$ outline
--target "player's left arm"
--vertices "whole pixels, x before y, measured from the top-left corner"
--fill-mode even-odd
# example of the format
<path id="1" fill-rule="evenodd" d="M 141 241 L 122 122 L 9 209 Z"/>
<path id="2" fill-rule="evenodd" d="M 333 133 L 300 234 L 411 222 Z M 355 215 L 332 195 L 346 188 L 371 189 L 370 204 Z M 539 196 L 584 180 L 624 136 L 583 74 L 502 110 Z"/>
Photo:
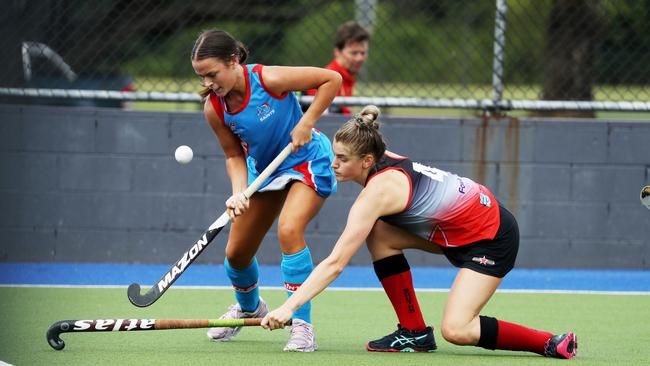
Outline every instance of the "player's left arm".
<path id="1" fill-rule="evenodd" d="M 311 131 L 320 117 L 329 106 L 335 97 L 342 84 L 342 78 L 340 74 L 334 71 L 322 68 L 314 67 L 267 66 L 263 68 L 263 76 L 266 88 L 278 95 L 291 91 L 297 91 L 313 89 L 317 90 L 313 101 L 291 134 L 294 151 L 311 141 Z"/>
<path id="2" fill-rule="evenodd" d="M 320 263 L 300 287 L 282 306 L 268 314 L 262 321 L 262 326 L 268 329 L 275 329 L 284 327 L 296 310 L 319 294 L 339 276 L 366 239 L 379 217 L 396 213 L 401 211 L 408 201 L 408 183 L 402 173 L 395 172 L 387 172 L 373 179 L 361 192 L 350 210 L 346 226 L 344 230 L 329 256 Z"/>

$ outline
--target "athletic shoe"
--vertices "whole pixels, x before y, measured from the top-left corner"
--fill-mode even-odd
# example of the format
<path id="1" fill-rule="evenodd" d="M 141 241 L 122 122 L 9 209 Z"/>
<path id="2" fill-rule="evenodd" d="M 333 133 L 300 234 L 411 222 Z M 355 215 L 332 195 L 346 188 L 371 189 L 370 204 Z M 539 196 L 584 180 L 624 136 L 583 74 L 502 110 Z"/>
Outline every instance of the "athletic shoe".
<path id="1" fill-rule="evenodd" d="M 230 319 L 253 318 L 263 318 L 268 312 L 268 308 L 265 302 L 260 297 L 258 306 L 256 310 L 252 312 L 243 312 L 239 304 L 231 305 L 226 313 L 222 315 L 219 319 Z M 207 333 L 208 338 L 214 341 L 227 341 L 236 336 L 240 331 L 242 327 L 215 327 L 209 329 Z"/>
<path id="2" fill-rule="evenodd" d="M 570 332 L 565 334 L 559 335 L 555 335 L 545 342 L 545 350 L 544 355 L 548 357 L 552 357 L 566 359 L 570 359 L 576 356 L 577 352 L 578 345 L 577 341 L 577 337 L 574 333 Z"/>
<path id="3" fill-rule="evenodd" d="M 290 334 L 290 338 L 285 347 L 284 346 L 284 351 L 289 352 L 314 352 L 317 348 L 312 324 L 306 322 L 300 319 L 293 319 Z"/>
<path id="4" fill-rule="evenodd" d="M 435 341 L 432 329 L 431 327 L 427 327 L 422 331 L 413 331 L 402 327 L 398 323 L 398 329 L 394 332 L 380 339 L 368 342 L 366 347 L 368 351 L 379 352 L 431 352 L 435 351 L 437 347 Z"/>

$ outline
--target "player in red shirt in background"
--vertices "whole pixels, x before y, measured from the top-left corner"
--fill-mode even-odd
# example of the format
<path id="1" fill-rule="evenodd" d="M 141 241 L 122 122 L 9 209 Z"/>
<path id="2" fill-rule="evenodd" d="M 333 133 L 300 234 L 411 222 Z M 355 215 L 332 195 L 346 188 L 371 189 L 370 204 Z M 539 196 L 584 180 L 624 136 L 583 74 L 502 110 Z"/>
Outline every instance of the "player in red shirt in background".
<path id="1" fill-rule="evenodd" d="M 368 31 L 355 21 L 348 21 L 339 26 L 336 33 L 334 52 L 334 58 L 325 68 L 336 71 L 342 76 L 343 82 L 342 86 L 337 95 L 338 96 L 352 96 L 357 75 L 367 59 L 369 46 L 370 36 Z M 350 108 L 346 106 L 333 106 L 328 110 L 333 113 L 351 114 Z M 317 90 L 309 90 L 306 95 L 314 95 Z"/>
<path id="2" fill-rule="evenodd" d="M 440 328 L 443 337 L 452 344 L 477 346 L 483 348 L 534 352 L 548 357 L 573 358 L 577 351 L 577 339 L 574 333 L 555 335 L 549 332 L 533 329 L 480 314 L 506 275 L 514 267 L 519 245 L 519 229 L 514 216 L 500 204 L 486 187 L 468 178 L 421 164 L 388 151 L 378 126 L 379 108 L 367 105 L 359 114 L 348 121 L 337 131 L 333 143 L 335 158 L 332 165 L 338 181 L 353 181 L 364 186 L 349 212 L 346 227 L 329 255 L 316 267 L 302 285 L 282 306 L 266 315 L 261 326 L 270 329 L 282 328 L 300 306 L 315 297 L 337 278 L 365 241 L 371 255 L 375 272 L 392 304 L 399 321 L 396 332 L 367 343 L 367 350 L 379 352 L 430 352 L 436 349 L 432 327 L 426 325 L 415 294 L 410 268 L 402 250 L 413 249 L 443 255 L 459 269 L 446 301 Z"/>

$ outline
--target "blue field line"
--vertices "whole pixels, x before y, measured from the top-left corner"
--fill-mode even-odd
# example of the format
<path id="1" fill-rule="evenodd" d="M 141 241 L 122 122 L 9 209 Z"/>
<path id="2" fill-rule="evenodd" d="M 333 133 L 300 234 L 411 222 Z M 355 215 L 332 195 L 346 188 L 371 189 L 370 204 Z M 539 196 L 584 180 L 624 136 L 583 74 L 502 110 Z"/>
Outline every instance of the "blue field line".
<path id="1" fill-rule="evenodd" d="M 126 286 L 134 282 L 149 286 L 157 282 L 164 273 L 170 269 L 169 265 L 147 264 L 68 263 L 0 263 L 0 285 L 41 285 Z M 500 290 L 595 291 L 650 292 L 650 271 L 632 270 L 537 269 L 515 269 L 506 276 Z M 177 281 L 175 285 L 192 286 L 230 286 L 222 265 L 193 264 Z M 457 272 L 456 268 L 420 267 L 412 267 L 415 288 L 423 289 L 445 289 L 450 287 Z M 331 286 L 343 288 L 381 288 L 371 266 L 349 266 Z M 260 265 L 260 286 L 278 287 L 283 285 L 279 265 Z"/>

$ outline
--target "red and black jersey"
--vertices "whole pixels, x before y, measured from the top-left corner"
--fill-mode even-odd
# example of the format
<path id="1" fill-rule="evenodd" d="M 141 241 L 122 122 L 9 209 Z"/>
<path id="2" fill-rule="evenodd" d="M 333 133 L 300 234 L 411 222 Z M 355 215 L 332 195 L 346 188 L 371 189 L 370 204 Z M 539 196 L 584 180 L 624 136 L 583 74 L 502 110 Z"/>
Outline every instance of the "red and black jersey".
<path id="1" fill-rule="evenodd" d="M 387 151 L 369 174 L 366 184 L 376 176 L 390 170 L 400 171 L 408 178 L 410 191 L 408 203 L 402 212 L 393 215 L 383 216 L 381 220 L 406 230 L 429 241 L 445 247 L 460 246 L 487 239 L 493 239 L 500 225 L 499 206 L 491 192 L 484 186 L 464 177 L 432 167 L 427 166 Z"/>

